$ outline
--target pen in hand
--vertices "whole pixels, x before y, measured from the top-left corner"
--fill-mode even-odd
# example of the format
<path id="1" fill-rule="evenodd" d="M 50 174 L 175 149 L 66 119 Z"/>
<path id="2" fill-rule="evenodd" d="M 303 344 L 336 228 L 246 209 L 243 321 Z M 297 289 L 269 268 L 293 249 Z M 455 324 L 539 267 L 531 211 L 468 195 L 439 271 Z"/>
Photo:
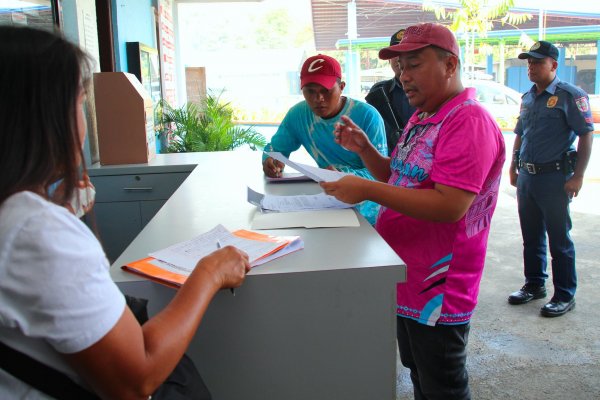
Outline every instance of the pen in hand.
<path id="1" fill-rule="evenodd" d="M 222 248 L 221 244 L 219 240 L 217 240 L 216 243 L 217 249 L 221 249 Z M 233 296 L 235 296 L 235 290 L 234 288 L 230 288 L 230 290 Z"/>

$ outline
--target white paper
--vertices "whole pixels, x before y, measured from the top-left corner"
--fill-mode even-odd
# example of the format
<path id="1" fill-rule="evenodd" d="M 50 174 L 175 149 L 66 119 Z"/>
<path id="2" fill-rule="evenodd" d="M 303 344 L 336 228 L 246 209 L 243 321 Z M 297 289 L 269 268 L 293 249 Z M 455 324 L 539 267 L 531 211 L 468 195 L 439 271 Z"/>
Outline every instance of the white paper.
<path id="1" fill-rule="evenodd" d="M 262 208 L 266 210 L 285 212 L 308 210 L 313 210 L 347 208 L 353 207 L 352 205 L 342 202 L 331 196 L 327 195 L 323 193 L 312 195 L 281 196 L 271 195 L 265 195 L 262 201 Z"/>
<path id="2" fill-rule="evenodd" d="M 175 273 L 182 275 L 189 276 L 193 270 L 193 268 L 179 267 L 179 266 L 162 261 L 155 259 L 150 259 L 148 262 L 160 268 L 170 272 Z"/>
<path id="3" fill-rule="evenodd" d="M 226 242 L 222 245 L 230 245 L 244 251 L 248 254 L 251 266 L 259 265 L 257 263 L 259 258 L 263 255 L 271 252 L 275 250 L 276 248 L 281 246 L 281 243 L 275 242 L 267 242 L 247 239 L 231 235 L 230 237 L 231 241 Z M 279 256 L 283 255 L 282 252 Z"/>
<path id="4" fill-rule="evenodd" d="M 265 195 L 256 191 L 255 191 L 249 187 L 247 187 L 247 201 L 252 204 L 261 208 L 262 208 L 262 202 L 265 196 Z"/>
<path id="5" fill-rule="evenodd" d="M 182 271 L 188 271 L 188 275 L 193 270 L 199 260 L 221 247 L 231 245 L 247 253 L 251 263 L 257 259 L 262 255 L 270 252 L 281 245 L 280 243 L 258 241 L 241 238 L 234 235 L 221 225 L 217 225 L 216 227 L 209 231 L 190 240 L 178 243 L 167 248 L 150 253 L 149 256 L 154 258 L 164 263 L 171 264 L 176 270 L 172 272 L 182 273 Z"/>
<path id="6" fill-rule="evenodd" d="M 349 174 L 344 172 L 334 171 L 316 167 L 294 162 L 285 157 L 284 155 L 278 152 L 267 152 L 267 155 L 302 173 L 308 177 L 318 182 L 324 181 L 327 182 L 331 182 L 336 181 Z"/>
<path id="7" fill-rule="evenodd" d="M 280 250 L 263 258 L 257 260 L 251 263 L 253 267 L 264 264 L 272 260 L 302 249 L 304 248 L 304 242 L 299 236 L 295 238 L 289 237 L 281 237 L 284 239 L 293 239 L 287 246 Z"/>
<path id="8" fill-rule="evenodd" d="M 361 225 L 353 209 L 329 209 L 331 210 L 306 211 L 279 213 L 264 213 L 257 211 L 254 216 L 251 226 L 252 229 L 277 229 L 301 227 L 308 228 L 339 227 L 357 227 Z"/>
<path id="9" fill-rule="evenodd" d="M 334 197 L 326 194 L 322 192 L 317 194 L 309 195 L 295 195 L 285 196 L 262 194 L 248 187 L 247 192 L 248 202 L 258 206 L 264 211 L 291 212 L 297 211 L 330 209 L 349 208 L 353 206 L 338 200 Z"/>

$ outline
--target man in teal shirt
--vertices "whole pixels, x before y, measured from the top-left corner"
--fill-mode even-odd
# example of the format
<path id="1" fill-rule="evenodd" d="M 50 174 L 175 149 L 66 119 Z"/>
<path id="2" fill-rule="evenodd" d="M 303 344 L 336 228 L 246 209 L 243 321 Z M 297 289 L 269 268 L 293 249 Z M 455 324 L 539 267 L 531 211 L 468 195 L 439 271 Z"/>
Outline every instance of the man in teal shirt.
<path id="1" fill-rule="evenodd" d="M 287 113 L 271 141 L 265 148 L 265 152 L 280 152 L 287 157 L 294 151 L 303 146 L 321 168 L 333 169 L 373 180 L 373 178 L 359 157 L 354 153 L 345 149 L 334 141 L 334 129 L 343 114 L 350 117 L 366 134 L 375 147 L 382 155 L 387 156 L 387 147 L 384 123 L 377 110 L 369 104 L 341 95 L 346 83 L 341 80 L 341 66 L 334 58 L 320 54 L 309 58 L 305 61 L 301 70 L 301 89 L 305 100 L 292 107 Z M 269 157 L 265 154 L 263 158 L 263 172 L 270 177 L 279 177 L 284 165 L 280 162 Z M 378 210 L 378 205 L 371 202 L 364 202 L 357 206 L 359 211 L 370 223 L 374 224 Z"/>

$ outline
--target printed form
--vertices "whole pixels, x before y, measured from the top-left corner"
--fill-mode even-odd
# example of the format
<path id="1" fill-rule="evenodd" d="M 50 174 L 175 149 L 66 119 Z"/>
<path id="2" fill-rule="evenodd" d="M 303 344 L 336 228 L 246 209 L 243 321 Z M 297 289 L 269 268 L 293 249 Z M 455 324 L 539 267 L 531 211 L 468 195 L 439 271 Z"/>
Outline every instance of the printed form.
<path id="1" fill-rule="evenodd" d="M 178 243 L 166 248 L 149 254 L 149 257 L 134 261 L 122 266 L 124 270 L 140 275 L 171 287 L 178 287 L 182 285 L 194 269 L 198 261 L 205 256 L 222 247 L 229 245 L 233 246 L 247 253 L 252 267 L 260 265 L 304 248 L 304 243 L 299 236 L 275 236 L 244 230 L 239 230 L 231 232 L 221 225 L 217 225 L 215 228 L 190 240 Z"/>
<path id="2" fill-rule="evenodd" d="M 176 272 L 181 273 L 183 270 L 189 274 L 195 267 L 199 260 L 218 249 L 219 245 L 223 247 L 231 245 L 246 252 L 249 256 L 251 263 L 280 247 L 282 243 L 252 240 L 236 236 L 228 231 L 223 225 L 218 225 L 209 231 L 192 239 L 171 246 L 161 250 L 150 253 L 149 256 L 154 258 L 158 261 L 162 262 L 160 266 L 164 267 L 163 262 L 176 268 Z"/>
<path id="3" fill-rule="evenodd" d="M 294 195 L 286 196 L 262 194 L 248 187 L 247 192 L 248 202 L 259 207 L 264 211 L 291 212 L 296 211 L 315 210 L 351 208 L 353 205 L 339 201 L 335 197 L 327 195 L 323 192 L 312 195 Z"/>
<path id="4" fill-rule="evenodd" d="M 316 167 L 294 162 L 290 160 L 282 154 L 278 152 L 267 152 L 267 155 L 302 173 L 308 177 L 318 182 L 324 181 L 329 182 L 337 181 L 343 177 L 351 174 L 338 171 L 333 171 L 326 169 Z"/>

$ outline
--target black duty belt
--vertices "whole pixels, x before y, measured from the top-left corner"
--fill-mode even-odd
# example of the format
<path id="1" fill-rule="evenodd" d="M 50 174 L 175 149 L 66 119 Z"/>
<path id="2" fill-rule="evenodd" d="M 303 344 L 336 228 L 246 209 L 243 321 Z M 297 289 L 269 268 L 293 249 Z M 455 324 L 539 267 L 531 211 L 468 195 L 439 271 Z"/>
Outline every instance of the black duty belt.
<path id="1" fill-rule="evenodd" d="M 556 161 L 548 163 L 542 163 L 538 164 L 530 163 L 519 161 L 519 168 L 526 170 L 530 174 L 539 174 L 564 170 L 564 165 L 563 161 Z"/>

